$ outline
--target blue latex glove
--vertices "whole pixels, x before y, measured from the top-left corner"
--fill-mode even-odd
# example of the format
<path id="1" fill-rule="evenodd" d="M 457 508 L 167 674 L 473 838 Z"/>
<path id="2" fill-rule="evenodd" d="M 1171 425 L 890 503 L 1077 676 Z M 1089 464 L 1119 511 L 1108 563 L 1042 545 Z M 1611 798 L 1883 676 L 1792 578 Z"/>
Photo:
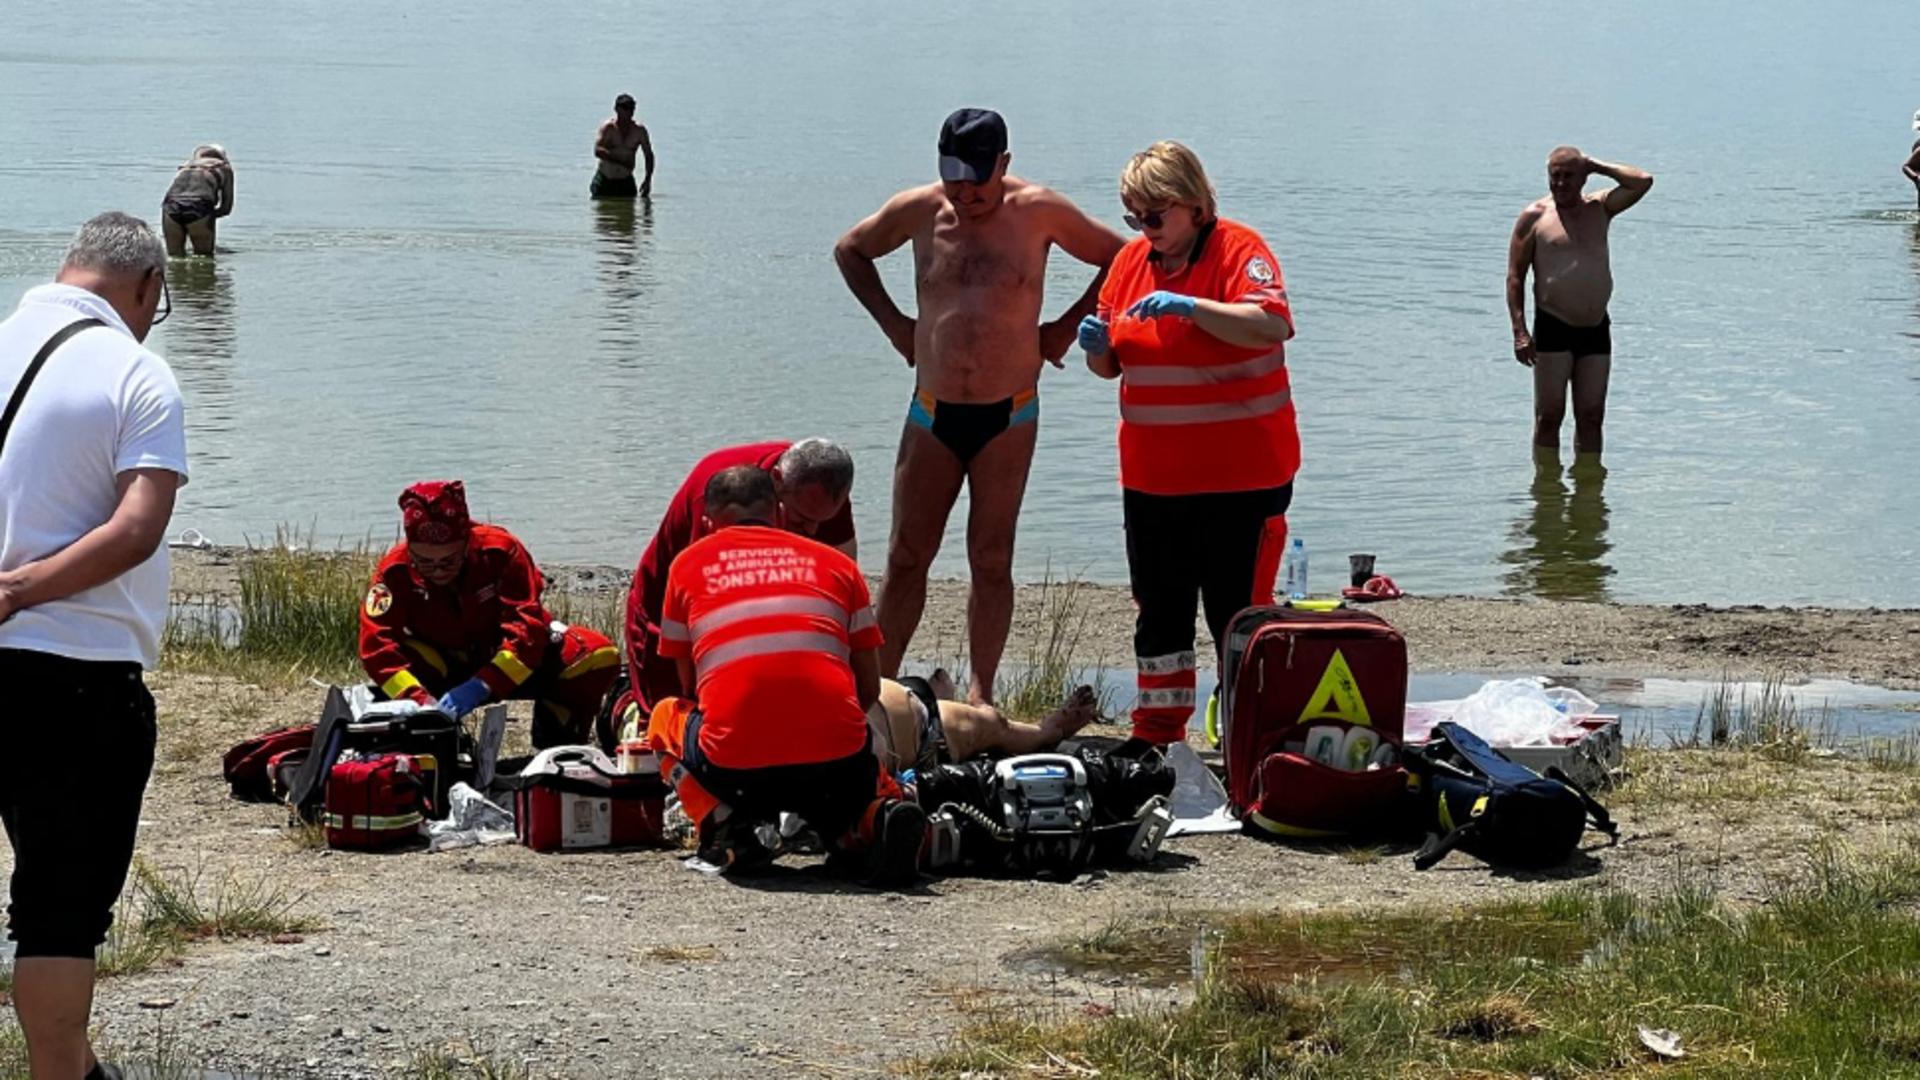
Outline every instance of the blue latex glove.
<path id="1" fill-rule="evenodd" d="M 476 677 L 454 687 L 441 697 L 438 703 L 438 708 L 450 716 L 459 718 L 487 703 L 491 695 L 491 691 L 483 681 Z"/>
<path id="2" fill-rule="evenodd" d="M 1096 356 L 1107 353 L 1111 347 L 1108 324 L 1096 315 L 1087 315 L 1080 323 L 1078 329 L 1078 344 L 1088 354 Z"/>
<path id="3" fill-rule="evenodd" d="M 1169 316 L 1191 317 L 1197 308 L 1196 300 L 1192 297 L 1164 290 L 1157 290 L 1138 301 L 1128 309 L 1127 314 L 1134 317 L 1147 319 Z"/>

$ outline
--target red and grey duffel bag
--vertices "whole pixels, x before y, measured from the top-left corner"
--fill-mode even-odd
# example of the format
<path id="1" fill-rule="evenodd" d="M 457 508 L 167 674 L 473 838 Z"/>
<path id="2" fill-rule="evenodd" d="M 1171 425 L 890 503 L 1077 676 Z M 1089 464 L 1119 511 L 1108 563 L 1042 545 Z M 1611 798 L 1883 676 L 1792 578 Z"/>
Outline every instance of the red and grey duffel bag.
<path id="1" fill-rule="evenodd" d="M 1230 623 L 1222 682 L 1222 740 L 1230 800 L 1244 819 L 1268 832 L 1299 837 L 1371 833 L 1402 817 L 1408 782 L 1397 758 L 1403 735 L 1408 666 L 1405 642 L 1399 632 L 1379 616 L 1351 610 L 1309 611 L 1283 606 L 1257 606 L 1241 612 Z"/>
<path id="2" fill-rule="evenodd" d="M 598 748 L 586 746 L 553 747 L 537 755 L 510 784 L 515 790 L 515 826 L 521 842 L 537 852 L 651 845 L 661 844 L 666 790 L 653 754 L 641 755 L 634 762 L 638 771 L 622 772 Z"/>
<path id="3" fill-rule="evenodd" d="M 283 759 L 286 752 L 310 748 L 314 738 L 315 724 L 306 724 L 271 731 L 248 739 L 236 745 L 225 754 L 223 761 L 223 776 L 229 784 L 233 798 L 258 802 L 277 801 L 285 796 L 275 788 L 272 764 L 276 758 Z"/>
<path id="4" fill-rule="evenodd" d="M 324 823 L 329 848 L 380 851 L 418 839 L 425 819 L 427 793 L 432 790 L 433 778 L 424 772 L 412 754 L 381 754 L 335 761 L 326 780 Z"/>

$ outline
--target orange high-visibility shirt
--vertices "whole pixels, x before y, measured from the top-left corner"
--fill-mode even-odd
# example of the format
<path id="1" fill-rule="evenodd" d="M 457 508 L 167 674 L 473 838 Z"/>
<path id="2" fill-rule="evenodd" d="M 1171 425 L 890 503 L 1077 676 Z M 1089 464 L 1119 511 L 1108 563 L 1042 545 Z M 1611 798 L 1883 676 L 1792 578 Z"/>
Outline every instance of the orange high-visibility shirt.
<path id="1" fill-rule="evenodd" d="M 1286 320 L 1291 338 L 1293 319 L 1278 262 L 1257 232 L 1234 221 L 1220 219 L 1201 230 L 1191 262 L 1177 273 L 1165 273 L 1144 236 L 1129 242 L 1113 261 L 1099 297 L 1099 315 L 1109 323 L 1112 348 L 1121 368 L 1120 472 L 1123 487 L 1150 494 L 1169 495 L 1255 490 L 1282 486 L 1292 481 L 1300 462 L 1299 439 L 1283 345 L 1251 349 L 1221 341 L 1185 317 L 1136 318 L 1124 314 L 1131 305 L 1158 289 L 1225 303 L 1255 303 Z"/>
<path id="2" fill-rule="evenodd" d="M 675 559 L 669 572 L 660 630 L 662 657 L 691 659 L 697 674 L 697 699 L 705 718 L 699 744 L 710 760 L 722 767 L 744 769 L 835 760 L 860 752 L 867 742 L 867 726 L 849 659 L 853 652 L 877 649 L 882 642 L 864 578 L 853 559 L 823 544 L 771 527 L 740 526 L 721 530 L 692 544 Z"/>

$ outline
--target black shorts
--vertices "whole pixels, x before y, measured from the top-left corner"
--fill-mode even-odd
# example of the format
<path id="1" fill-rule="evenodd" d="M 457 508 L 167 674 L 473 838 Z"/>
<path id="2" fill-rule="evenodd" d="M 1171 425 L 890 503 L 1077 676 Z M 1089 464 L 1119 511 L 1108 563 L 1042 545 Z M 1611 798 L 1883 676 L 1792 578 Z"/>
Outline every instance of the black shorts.
<path id="1" fill-rule="evenodd" d="M 19 957 L 92 958 L 111 926 L 112 910 L 130 869 L 144 793 L 153 765 L 156 733 L 154 703 L 137 664 L 82 661 L 31 651 L 0 649 L 0 682 L 8 695 L 0 716 L 0 813 L 14 853 L 8 933 Z"/>
<path id="2" fill-rule="evenodd" d="M 204 198 L 169 196 L 163 201 L 163 211 L 168 218 L 182 227 L 213 218 L 216 211 L 215 203 Z"/>
<path id="3" fill-rule="evenodd" d="M 597 170 L 590 184 L 590 196 L 595 199 L 631 199 L 638 197 L 638 186 L 631 176 L 623 178 L 609 178 Z"/>
<path id="4" fill-rule="evenodd" d="M 1535 353 L 1569 353 L 1575 358 L 1611 354 L 1610 317 L 1606 315 L 1596 326 L 1584 327 L 1573 326 L 1545 311 L 1536 308 L 1533 336 Z"/>

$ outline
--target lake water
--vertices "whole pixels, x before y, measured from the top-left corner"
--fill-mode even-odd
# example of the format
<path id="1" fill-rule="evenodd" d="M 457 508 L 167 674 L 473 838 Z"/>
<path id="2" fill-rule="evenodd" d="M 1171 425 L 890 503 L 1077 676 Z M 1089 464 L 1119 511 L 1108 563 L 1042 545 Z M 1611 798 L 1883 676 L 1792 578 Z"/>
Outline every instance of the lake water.
<path id="1" fill-rule="evenodd" d="M 478 511 L 518 530 L 545 560 L 631 563 L 684 470 L 707 449 L 753 438 L 830 433 L 858 455 L 857 510 L 869 569 L 878 569 L 892 461 L 911 378 L 840 282 L 828 252 L 838 234 L 900 187 L 930 179 L 939 120 L 959 104 L 991 104 L 1009 117 L 1016 172 L 1060 188 L 1118 227 L 1115 176 L 1128 154 L 1161 136 L 1188 140 L 1209 164 L 1226 213 L 1261 228 L 1283 260 L 1300 329 L 1289 351 L 1306 450 L 1292 519 L 1328 588 L 1351 550 L 1370 550 L 1408 590 L 1637 600 L 1920 605 L 1913 420 L 1920 402 L 1920 228 L 1899 166 L 1920 95 L 1909 6 L 1635 1 L 1575 9 L 1525 5 L 1218 5 L 1209 10 L 1107 2 L 781 5 L 471 3 L 434 11 L 367 0 L 268 6 L 131 0 L 113 5 L 8 5 L 0 60 L 0 306 L 50 275 L 76 223 L 106 207 L 154 216 L 173 169 L 197 141 L 223 141 L 238 166 L 238 212 L 220 226 L 225 255 L 172 268 L 176 313 L 154 336 L 188 392 L 194 474 L 175 521 L 231 543 L 292 523 L 327 542 L 393 535 L 395 493 L 421 476 L 464 476 Z M 1614 226 L 1616 358 L 1605 477 L 1536 477 L 1528 453 L 1529 376 L 1512 361 L 1502 295 L 1506 237 L 1519 208 L 1544 191 L 1544 154 L 1559 141 L 1654 171 L 1655 192 Z M 1020 542 L 1019 571 L 1124 580 L 1110 385 L 1088 376 L 1077 353 L 1043 381 L 1042 436 Z M 620 90 L 636 94 L 661 156 L 656 199 L 631 216 L 587 201 L 591 134 Z M 1075 296 L 1087 275 L 1061 256 L 1052 267 L 1050 309 Z M 897 296 L 909 295 L 905 255 L 885 267 Z M 939 571 L 963 574 L 957 527 Z"/>

